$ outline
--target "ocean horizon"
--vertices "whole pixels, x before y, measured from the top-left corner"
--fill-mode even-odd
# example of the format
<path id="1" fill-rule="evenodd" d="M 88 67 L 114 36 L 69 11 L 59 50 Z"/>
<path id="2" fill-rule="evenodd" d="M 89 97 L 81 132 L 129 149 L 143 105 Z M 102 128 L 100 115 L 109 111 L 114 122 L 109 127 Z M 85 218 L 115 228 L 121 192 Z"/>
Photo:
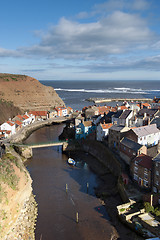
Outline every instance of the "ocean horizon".
<path id="1" fill-rule="evenodd" d="M 126 80 L 97 80 L 99 81 L 93 80 L 88 81 L 82 80 L 43 80 L 39 81 L 44 85 L 53 87 L 60 97 L 62 98 L 66 105 L 71 107 L 75 110 L 81 110 L 85 106 L 91 105 L 92 104 L 85 99 L 92 98 L 149 98 L 160 97 L 160 80 L 132 80 L 134 81 Z M 109 105 L 112 103 L 107 103 L 105 104 Z M 101 104 L 104 105 L 105 103 Z"/>

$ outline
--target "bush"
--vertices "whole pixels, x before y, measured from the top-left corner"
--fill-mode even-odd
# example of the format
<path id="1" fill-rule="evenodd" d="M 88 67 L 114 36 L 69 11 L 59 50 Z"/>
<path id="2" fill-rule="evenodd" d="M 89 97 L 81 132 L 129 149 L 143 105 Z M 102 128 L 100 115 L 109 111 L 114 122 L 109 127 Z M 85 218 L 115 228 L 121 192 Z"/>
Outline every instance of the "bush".
<path id="1" fill-rule="evenodd" d="M 154 207 L 150 205 L 150 203 L 149 202 L 145 202 L 144 204 L 145 210 L 148 214 L 150 212 L 154 213 Z"/>

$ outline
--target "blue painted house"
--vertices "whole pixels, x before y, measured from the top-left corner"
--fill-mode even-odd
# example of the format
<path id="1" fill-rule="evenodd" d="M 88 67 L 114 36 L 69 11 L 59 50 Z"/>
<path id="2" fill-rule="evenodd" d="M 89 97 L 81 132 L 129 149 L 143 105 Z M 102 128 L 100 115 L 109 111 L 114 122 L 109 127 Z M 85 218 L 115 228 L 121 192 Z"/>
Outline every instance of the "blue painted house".
<path id="1" fill-rule="evenodd" d="M 87 136 L 95 130 L 95 126 L 92 125 L 92 121 L 85 121 L 81 123 L 76 127 L 76 129 L 75 138 L 78 139 L 86 138 L 86 136 Z"/>

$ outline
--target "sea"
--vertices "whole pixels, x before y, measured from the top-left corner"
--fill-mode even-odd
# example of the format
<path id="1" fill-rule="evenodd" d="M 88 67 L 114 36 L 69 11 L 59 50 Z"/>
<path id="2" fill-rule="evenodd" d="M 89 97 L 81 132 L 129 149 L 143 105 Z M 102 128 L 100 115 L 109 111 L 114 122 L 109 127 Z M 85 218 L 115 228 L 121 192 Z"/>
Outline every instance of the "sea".
<path id="1" fill-rule="evenodd" d="M 92 98 L 149 98 L 160 97 L 160 80 L 145 80 L 141 81 L 135 80 L 136 81 L 126 80 L 117 80 L 119 81 L 113 80 L 92 80 L 88 81 L 72 80 L 44 80 L 39 82 L 45 85 L 53 87 L 61 98 L 62 98 L 66 105 L 71 107 L 75 110 L 81 110 L 84 106 L 88 106 L 94 103 L 92 103 L 87 101 L 87 99 Z M 105 104 L 115 106 L 116 102 L 110 103 L 110 102 Z M 104 103 L 99 105 L 104 105 Z"/>

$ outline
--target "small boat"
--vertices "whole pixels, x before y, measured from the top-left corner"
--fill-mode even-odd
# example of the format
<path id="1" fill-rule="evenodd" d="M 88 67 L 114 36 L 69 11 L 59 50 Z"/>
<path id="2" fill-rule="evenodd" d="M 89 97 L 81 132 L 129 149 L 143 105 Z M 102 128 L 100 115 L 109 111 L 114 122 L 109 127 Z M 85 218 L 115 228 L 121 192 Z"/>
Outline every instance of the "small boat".
<path id="1" fill-rule="evenodd" d="M 69 157 L 68 160 L 68 164 L 75 166 L 76 164 L 75 160 Z"/>

